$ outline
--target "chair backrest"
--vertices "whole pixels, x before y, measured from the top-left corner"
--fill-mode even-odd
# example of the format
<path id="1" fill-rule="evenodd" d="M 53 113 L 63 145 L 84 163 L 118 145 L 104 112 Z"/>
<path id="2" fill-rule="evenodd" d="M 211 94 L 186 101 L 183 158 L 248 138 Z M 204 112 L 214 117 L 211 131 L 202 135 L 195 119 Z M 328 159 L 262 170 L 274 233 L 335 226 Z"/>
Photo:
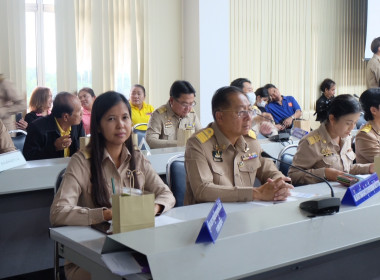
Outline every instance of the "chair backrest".
<path id="1" fill-rule="evenodd" d="M 288 171 L 290 167 L 289 164 L 292 164 L 294 155 L 298 146 L 297 144 L 293 144 L 285 147 L 281 150 L 279 154 L 278 159 L 284 162 L 284 163 L 277 161 L 277 163 L 276 164 L 278 169 L 286 176 L 288 175 Z M 291 153 L 289 150 L 291 150 L 292 149 Z"/>
<path id="2" fill-rule="evenodd" d="M 26 136 L 27 134 L 28 133 L 23 130 L 12 130 L 8 132 L 11 134 L 17 133 L 18 134 L 14 137 L 11 137 L 14 145 L 16 148 L 22 152 L 23 150 L 24 145 Z"/>
<path id="3" fill-rule="evenodd" d="M 133 126 L 133 133 L 137 134 L 138 138 L 138 143 L 139 145 L 143 137 L 145 137 L 146 133 L 146 130 L 141 130 L 137 128 L 141 126 L 147 125 L 147 123 L 140 123 Z M 145 148 L 145 146 L 143 146 L 142 149 L 143 151 Z"/>
<path id="4" fill-rule="evenodd" d="M 176 203 L 174 207 L 178 207 L 183 206 L 183 204 L 186 188 L 186 174 L 184 162 L 184 156 L 181 154 L 174 156 L 168 160 L 166 171 L 166 176 L 169 187 L 173 193 L 176 200 Z"/>
<path id="5" fill-rule="evenodd" d="M 56 194 L 61 184 L 63 177 L 64 174 L 66 170 L 66 168 L 65 168 L 61 170 L 57 177 L 55 187 L 55 192 Z"/>

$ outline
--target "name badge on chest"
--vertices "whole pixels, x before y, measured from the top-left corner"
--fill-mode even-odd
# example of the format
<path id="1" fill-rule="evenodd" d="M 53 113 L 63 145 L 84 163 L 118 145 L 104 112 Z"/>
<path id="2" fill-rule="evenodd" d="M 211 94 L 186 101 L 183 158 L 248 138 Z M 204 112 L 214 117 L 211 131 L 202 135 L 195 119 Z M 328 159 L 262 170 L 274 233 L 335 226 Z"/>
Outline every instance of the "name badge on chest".
<path id="1" fill-rule="evenodd" d="M 173 124 L 171 120 L 167 120 L 164 125 L 165 128 L 170 128 L 174 125 Z"/>
<path id="2" fill-rule="evenodd" d="M 220 145 L 216 145 L 215 144 L 214 149 L 212 152 L 213 160 L 216 162 L 221 162 L 223 161 L 222 154 L 222 147 L 218 146 Z"/>

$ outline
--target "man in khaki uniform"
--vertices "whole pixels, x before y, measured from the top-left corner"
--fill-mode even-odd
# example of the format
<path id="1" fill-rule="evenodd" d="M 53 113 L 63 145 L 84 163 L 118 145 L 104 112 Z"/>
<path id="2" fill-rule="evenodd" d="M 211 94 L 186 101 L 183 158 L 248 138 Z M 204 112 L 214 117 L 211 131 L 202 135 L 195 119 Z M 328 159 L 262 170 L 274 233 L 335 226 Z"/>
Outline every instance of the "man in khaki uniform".
<path id="1" fill-rule="evenodd" d="M 149 121 L 146 136 L 146 141 L 151 148 L 177 147 L 177 138 L 178 130 L 180 129 L 184 130 L 189 129 L 197 131 L 197 130 L 201 129 L 201 125 L 197 116 L 193 109 L 196 104 L 195 100 L 195 90 L 189 82 L 185 81 L 175 81 L 171 87 L 170 92 L 170 98 L 168 102 L 157 109 L 153 112 Z"/>
<path id="2" fill-rule="evenodd" d="M 0 74 L 0 118 L 8 130 L 8 131 L 16 129 L 15 118 L 15 114 L 26 110 L 25 102 L 23 96 L 19 94 L 13 85 L 9 80 L 5 79 L 4 75 Z"/>
<path id="3" fill-rule="evenodd" d="M 365 91 L 360 97 L 360 101 L 362 105 L 364 112 L 364 117 L 367 122 L 362 128 L 356 136 L 355 143 L 356 163 L 374 163 L 374 156 L 380 156 L 380 100 L 380 88 L 372 88 Z"/>
<path id="4" fill-rule="evenodd" d="M 289 179 L 284 177 L 271 160 L 261 157 L 261 148 L 255 134 L 251 129 L 253 113 L 250 108 L 249 99 L 235 87 L 225 87 L 218 90 L 214 95 L 212 101 L 212 108 L 214 120 L 208 127 L 193 135 L 187 142 L 185 155 L 186 179 L 186 192 L 184 201 L 185 205 L 214 201 L 218 198 L 225 202 L 239 202 L 257 200 L 285 200 L 292 186 L 286 183 Z M 253 187 L 256 177 L 264 184 L 258 188 Z"/>
<path id="5" fill-rule="evenodd" d="M 0 120 L 0 154 L 16 150 L 16 149 L 10 136 L 8 131 L 3 123 L 1 119 Z"/>
<path id="6" fill-rule="evenodd" d="M 368 62 L 366 70 L 366 84 L 368 89 L 371 88 L 375 88 L 380 87 L 380 37 L 378 37 L 373 40 L 371 44 L 371 50 L 374 54 L 373 56 Z"/>

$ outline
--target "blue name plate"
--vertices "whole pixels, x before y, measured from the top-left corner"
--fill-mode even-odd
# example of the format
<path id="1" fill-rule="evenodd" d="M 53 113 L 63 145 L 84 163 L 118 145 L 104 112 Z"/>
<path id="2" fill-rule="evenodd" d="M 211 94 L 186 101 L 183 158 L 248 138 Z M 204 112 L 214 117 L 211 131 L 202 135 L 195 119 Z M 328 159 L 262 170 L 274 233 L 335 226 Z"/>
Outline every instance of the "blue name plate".
<path id="1" fill-rule="evenodd" d="M 224 223 L 226 219 L 227 215 L 221 202 L 219 198 L 218 198 L 212 208 L 205 221 L 203 222 L 202 227 L 198 236 L 196 240 L 196 243 L 212 242 L 215 243 L 215 242 L 218 237 Z"/>
<path id="2" fill-rule="evenodd" d="M 342 204 L 351 205 L 356 206 L 362 203 L 371 197 L 375 194 L 380 191 L 380 183 L 378 179 L 377 173 L 373 173 L 373 174 L 365 179 L 364 179 L 349 187 L 348 188 L 342 200 Z"/>

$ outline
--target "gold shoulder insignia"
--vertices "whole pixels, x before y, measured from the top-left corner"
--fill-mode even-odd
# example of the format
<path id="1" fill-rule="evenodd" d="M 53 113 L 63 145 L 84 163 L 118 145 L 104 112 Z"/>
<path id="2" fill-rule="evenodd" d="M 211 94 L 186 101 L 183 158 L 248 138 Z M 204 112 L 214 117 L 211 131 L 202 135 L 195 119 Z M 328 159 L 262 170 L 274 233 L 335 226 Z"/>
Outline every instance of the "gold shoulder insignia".
<path id="1" fill-rule="evenodd" d="M 203 130 L 196 134 L 196 137 L 202 144 L 209 140 L 214 134 L 214 132 L 212 128 L 207 128 Z"/>
<path id="2" fill-rule="evenodd" d="M 248 136 L 251 138 L 256 139 L 256 134 L 251 128 L 248 133 Z"/>
<path id="3" fill-rule="evenodd" d="M 370 132 L 372 128 L 371 124 L 367 124 L 365 125 L 364 125 L 362 129 L 360 131 L 366 132 L 366 133 Z"/>
<path id="4" fill-rule="evenodd" d="M 160 114 L 165 113 L 167 110 L 166 106 L 161 106 L 161 107 L 157 109 Z"/>
<path id="5" fill-rule="evenodd" d="M 309 142 L 309 145 L 312 145 L 321 140 L 321 136 L 319 134 L 315 134 L 315 135 L 307 137 L 307 141 Z"/>

